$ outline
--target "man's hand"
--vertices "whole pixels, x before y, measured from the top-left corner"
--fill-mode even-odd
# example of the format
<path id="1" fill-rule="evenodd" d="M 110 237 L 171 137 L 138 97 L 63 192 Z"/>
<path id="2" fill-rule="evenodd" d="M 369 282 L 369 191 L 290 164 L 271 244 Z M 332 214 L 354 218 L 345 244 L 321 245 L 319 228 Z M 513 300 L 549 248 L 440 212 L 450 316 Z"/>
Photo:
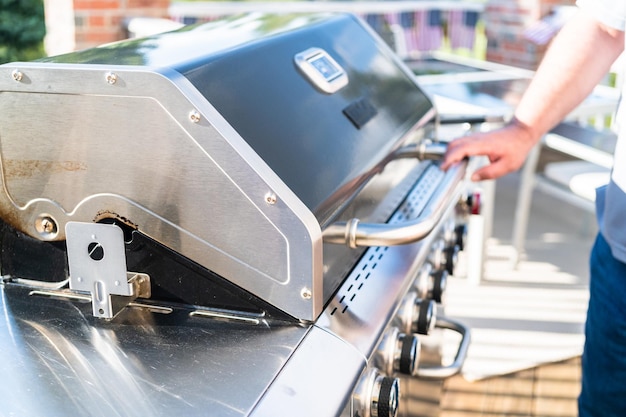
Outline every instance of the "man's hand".
<path id="1" fill-rule="evenodd" d="M 488 179 L 494 179 L 519 169 L 524 162 L 528 153 L 540 138 L 528 127 L 516 120 L 514 120 L 503 128 L 489 132 L 474 134 L 454 140 L 449 145 L 441 169 L 446 170 L 452 165 L 459 162 L 466 157 L 483 155 L 488 157 L 490 164 L 479 169 L 473 173 L 471 179 L 477 181 Z"/>
<path id="2" fill-rule="evenodd" d="M 489 159 L 490 164 L 477 170 L 471 178 L 476 181 L 497 178 L 520 168 L 530 150 L 540 139 L 543 135 L 564 118 L 591 93 L 593 89 L 606 73 L 610 66 L 624 49 L 624 32 L 606 26 L 587 14 L 579 12 L 571 18 L 554 39 L 532 81 L 515 110 L 515 116 L 512 122 L 501 129 L 487 133 L 480 133 L 455 140 L 449 146 L 442 166 L 444 170 L 468 156 L 486 155 Z"/>

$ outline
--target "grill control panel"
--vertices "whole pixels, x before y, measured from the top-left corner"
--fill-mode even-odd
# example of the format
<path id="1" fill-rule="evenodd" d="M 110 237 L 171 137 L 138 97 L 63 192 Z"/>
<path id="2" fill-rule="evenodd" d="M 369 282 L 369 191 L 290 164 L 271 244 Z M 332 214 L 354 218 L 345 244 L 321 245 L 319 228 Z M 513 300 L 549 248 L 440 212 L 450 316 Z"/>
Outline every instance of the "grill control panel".
<path id="1" fill-rule="evenodd" d="M 457 359 L 465 354 L 469 343 L 465 327 L 438 314 L 439 307 L 443 306 L 448 277 L 454 273 L 459 253 L 465 247 L 467 217 L 470 205 L 462 198 L 460 202 L 448 215 L 428 242 L 427 253 L 408 290 L 380 340 L 379 344 L 369 360 L 367 369 L 363 372 L 352 397 L 352 402 L 343 415 L 353 417 L 387 417 L 400 415 L 409 417 L 422 412 L 411 403 L 421 396 L 420 387 L 429 380 L 449 377 L 461 369 Z M 454 364 L 448 368 L 433 363 L 433 342 L 435 346 L 435 360 L 441 360 L 440 332 L 446 329 L 456 331 L 463 336 Z M 384 262 L 383 256 L 370 256 L 369 262 Z M 384 253 L 385 248 L 375 248 L 377 254 Z M 361 273 L 368 274 L 367 268 Z"/>

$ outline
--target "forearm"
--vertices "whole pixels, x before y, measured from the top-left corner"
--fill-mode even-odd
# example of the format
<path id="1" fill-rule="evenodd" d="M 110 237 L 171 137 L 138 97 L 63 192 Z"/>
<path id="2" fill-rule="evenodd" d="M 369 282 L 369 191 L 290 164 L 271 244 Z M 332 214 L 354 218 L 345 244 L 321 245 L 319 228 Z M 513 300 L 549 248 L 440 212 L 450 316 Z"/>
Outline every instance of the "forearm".
<path id="1" fill-rule="evenodd" d="M 515 112 L 515 118 L 528 128 L 533 139 L 537 140 L 575 108 L 584 100 L 607 72 L 611 65 L 624 48 L 624 33 L 600 25 L 596 20 L 578 12 L 560 32 L 554 40 Z"/>
<path id="2" fill-rule="evenodd" d="M 560 32 L 554 40 L 516 110 L 512 122 L 502 128 L 489 132 L 483 132 L 457 139 L 451 142 L 441 166 L 444 170 L 468 156 L 483 155 L 488 157 L 490 164 L 480 168 L 471 176 L 474 181 L 497 178 L 518 169 L 523 164 L 527 154 L 546 132 L 558 123 L 587 97 L 605 74 L 624 48 L 624 33 L 607 27 L 579 12 Z"/>

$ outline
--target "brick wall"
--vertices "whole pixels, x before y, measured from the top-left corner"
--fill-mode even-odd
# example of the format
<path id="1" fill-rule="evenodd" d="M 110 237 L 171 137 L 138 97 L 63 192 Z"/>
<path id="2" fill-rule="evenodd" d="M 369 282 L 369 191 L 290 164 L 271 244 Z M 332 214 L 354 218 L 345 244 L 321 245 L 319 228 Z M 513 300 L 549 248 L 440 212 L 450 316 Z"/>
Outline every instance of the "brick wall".
<path id="1" fill-rule="evenodd" d="M 125 25 L 125 19 L 133 17 L 150 17 L 167 18 L 170 0 L 73 0 L 75 27 L 75 46 L 77 50 L 83 49 L 126 38 Z"/>
<path id="2" fill-rule="evenodd" d="M 527 39 L 526 32 L 530 29 L 537 28 L 540 21 L 554 10 L 555 6 L 570 6 L 574 4 L 575 0 L 489 0 L 486 5 L 484 17 L 488 42 L 486 56 L 487 60 L 534 70 L 538 66 L 550 42 L 544 44 Z"/>

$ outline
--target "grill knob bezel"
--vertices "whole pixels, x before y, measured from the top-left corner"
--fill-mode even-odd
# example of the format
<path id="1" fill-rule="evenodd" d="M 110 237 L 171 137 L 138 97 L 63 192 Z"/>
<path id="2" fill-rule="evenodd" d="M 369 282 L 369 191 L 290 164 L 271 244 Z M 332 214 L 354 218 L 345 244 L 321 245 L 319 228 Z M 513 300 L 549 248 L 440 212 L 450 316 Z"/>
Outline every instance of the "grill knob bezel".
<path id="1" fill-rule="evenodd" d="M 354 415 L 361 417 L 395 417 L 398 411 L 400 394 L 400 384 L 398 378 L 383 375 L 377 368 L 368 368 L 361 377 L 353 395 Z"/>
<path id="2" fill-rule="evenodd" d="M 429 295 L 429 298 L 440 304 L 445 304 L 445 293 L 449 276 L 449 272 L 446 270 L 439 270 L 441 271 L 436 271 L 431 274 L 432 284 L 432 290 Z"/>
<path id="3" fill-rule="evenodd" d="M 416 311 L 414 314 L 414 320 L 411 329 L 413 333 L 428 335 L 434 327 L 436 319 L 436 304 L 433 300 L 425 299 L 417 299 L 415 305 Z"/>
<path id="4" fill-rule="evenodd" d="M 423 299 L 418 296 L 417 292 L 413 291 L 409 291 L 402 301 L 399 308 L 393 324 L 406 334 L 414 334 L 414 333 L 427 335 L 434 328 L 436 320 L 437 305 L 435 301 L 428 299 Z"/>
<path id="5" fill-rule="evenodd" d="M 378 395 L 372 399 L 372 417 L 395 417 L 397 414 L 399 402 L 399 380 L 396 378 L 380 375 L 376 377 L 374 389 L 374 396 L 377 391 Z"/>
<path id="6" fill-rule="evenodd" d="M 399 347 L 395 349 L 396 354 L 394 360 L 396 371 L 402 374 L 407 375 L 414 376 L 418 366 L 421 349 L 420 341 L 416 335 L 400 333 L 398 337 L 398 341 Z"/>
<path id="7" fill-rule="evenodd" d="M 411 376 L 415 375 L 419 361 L 421 349 L 421 344 L 417 335 L 401 333 L 397 327 L 391 326 L 384 334 L 372 358 L 372 363 L 375 368 L 379 369 L 388 376 L 392 376 L 396 374 L 401 374 Z"/>

